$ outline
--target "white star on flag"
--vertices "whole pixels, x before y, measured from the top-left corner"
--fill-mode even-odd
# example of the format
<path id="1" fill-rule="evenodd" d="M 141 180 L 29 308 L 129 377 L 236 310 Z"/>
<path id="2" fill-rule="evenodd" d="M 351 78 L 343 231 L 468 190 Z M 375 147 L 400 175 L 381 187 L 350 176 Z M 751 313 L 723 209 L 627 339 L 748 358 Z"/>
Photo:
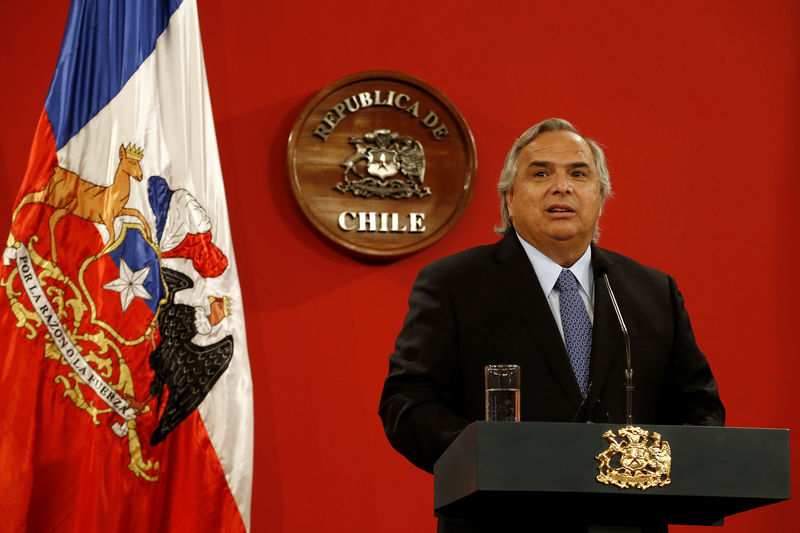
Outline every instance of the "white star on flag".
<path id="1" fill-rule="evenodd" d="M 150 271 L 150 266 L 135 272 L 134 273 L 122 258 L 120 259 L 120 277 L 104 285 L 103 288 L 119 292 L 121 301 L 122 311 L 124 312 L 132 301 L 134 297 L 138 296 L 144 299 L 152 299 L 152 297 L 142 284 Z"/>

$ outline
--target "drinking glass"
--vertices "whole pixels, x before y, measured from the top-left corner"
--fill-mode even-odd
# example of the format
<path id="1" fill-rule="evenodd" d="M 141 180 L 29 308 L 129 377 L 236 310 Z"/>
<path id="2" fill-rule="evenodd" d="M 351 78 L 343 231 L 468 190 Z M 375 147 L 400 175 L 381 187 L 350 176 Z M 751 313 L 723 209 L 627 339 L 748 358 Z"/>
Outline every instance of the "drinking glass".
<path id="1" fill-rule="evenodd" d="M 485 370 L 485 415 L 487 421 L 520 421 L 520 366 L 516 364 L 498 364 L 496 365 L 486 365 Z"/>

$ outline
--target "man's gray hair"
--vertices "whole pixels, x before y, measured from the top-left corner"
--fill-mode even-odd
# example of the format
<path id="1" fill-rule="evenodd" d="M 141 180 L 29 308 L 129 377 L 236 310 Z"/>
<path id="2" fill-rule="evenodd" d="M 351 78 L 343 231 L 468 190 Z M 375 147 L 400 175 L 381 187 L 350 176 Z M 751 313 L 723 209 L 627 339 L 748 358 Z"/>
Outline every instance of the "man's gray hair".
<path id="1" fill-rule="evenodd" d="M 507 203 L 507 192 L 513 189 L 518 169 L 518 163 L 520 151 L 542 133 L 560 131 L 566 131 L 574 133 L 581 137 L 588 145 L 593 156 L 601 188 L 601 196 L 602 206 L 611 194 L 610 177 L 604 153 L 598 144 L 590 138 L 582 136 L 574 126 L 564 119 L 556 118 L 549 118 L 531 127 L 520 136 L 512 146 L 505 159 L 498 183 L 498 190 L 501 200 L 501 224 L 495 228 L 496 233 L 505 235 L 513 230 L 513 222 L 509 213 Z M 595 228 L 594 241 L 599 236 L 598 229 Z"/>

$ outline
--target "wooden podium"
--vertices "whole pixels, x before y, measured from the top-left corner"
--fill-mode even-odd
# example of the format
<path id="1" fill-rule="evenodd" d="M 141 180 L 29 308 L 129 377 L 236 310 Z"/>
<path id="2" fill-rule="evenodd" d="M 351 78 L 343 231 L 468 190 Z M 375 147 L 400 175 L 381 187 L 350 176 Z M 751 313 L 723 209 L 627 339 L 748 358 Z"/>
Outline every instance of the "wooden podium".
<path id="1" fill-rule="evenodd" d="M 651 434 L 657 432 L 669 443 L 672 459 L 669 484 L 643 490 L 603 484 L 597 480 L 601 463 L 596 457 L 609 448 L 609 441 L 602 436 L 608 429 L 616 432 L 625 425 L 529 422 L 476 422 L 469 425 L 434 465 L 434 510 L 439 517 L 486 520 L 499 514 L 517 514 L 517 519 L 554 520 L 553 513 L 563 513 L 565 509 L 580 509 L 591 531 L 637 531 L 636 526 L 656 523 L 714 525 L 729 515 L 788 499 L 790 494 L 789 430 L 767 429 L 642 425 Z"/>

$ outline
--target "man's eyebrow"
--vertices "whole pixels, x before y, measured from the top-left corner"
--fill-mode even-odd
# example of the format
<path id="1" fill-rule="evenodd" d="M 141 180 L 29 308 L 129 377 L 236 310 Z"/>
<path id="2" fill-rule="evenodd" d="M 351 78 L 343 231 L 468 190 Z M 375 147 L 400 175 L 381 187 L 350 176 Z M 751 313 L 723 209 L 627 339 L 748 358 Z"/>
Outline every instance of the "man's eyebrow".
<path id="1" fill-rule="evenodd" d="M 555 163 L 548 161 L 531 161 L 526 168 L 539 167 L 552 167 Z M 591 165 L 589 163 L 580 161 L 582 162 L 578 162 L 568 163 L 566 166 L 569 168 L 591 168 Z"/>

